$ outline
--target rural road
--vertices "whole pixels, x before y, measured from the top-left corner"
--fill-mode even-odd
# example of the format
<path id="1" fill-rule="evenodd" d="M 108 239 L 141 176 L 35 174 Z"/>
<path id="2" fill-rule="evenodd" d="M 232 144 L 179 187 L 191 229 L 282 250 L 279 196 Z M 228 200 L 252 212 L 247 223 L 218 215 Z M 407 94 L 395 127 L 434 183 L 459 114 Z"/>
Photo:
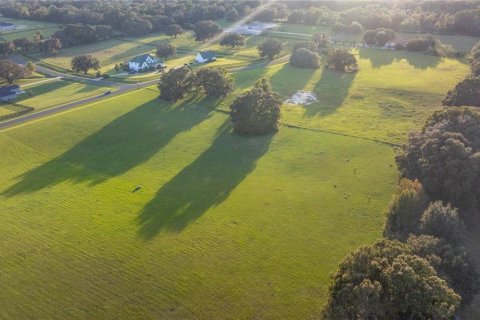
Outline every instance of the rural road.
<path id="1" fill-rule="evenodd" d="M 141 88 L 148 87 L 156 84 L 159 80 L 155 80 L 134 84 L 120 84 L 103 80 L 95 80 L 57 72 L 40 66 L 36 66 L 36 71 L 43 74 L 56 78 L 89 84 L 97 86 L 105 86 L 106 92 L 109 91 L 109 87 L 116 87 L 117 89 L 109 94 L 101 94 L 65 104 L 50 108 L 23 116 L 0 122 L 0 129 L 3 129 L 17 125 L 67 110 L 89 103 L 94 102 L 109 97 L 118 95 Z M 22 58 L 17 56 L 13 56 L 9 58 L 20 64 L 24 64 L 27 62 Z"/>

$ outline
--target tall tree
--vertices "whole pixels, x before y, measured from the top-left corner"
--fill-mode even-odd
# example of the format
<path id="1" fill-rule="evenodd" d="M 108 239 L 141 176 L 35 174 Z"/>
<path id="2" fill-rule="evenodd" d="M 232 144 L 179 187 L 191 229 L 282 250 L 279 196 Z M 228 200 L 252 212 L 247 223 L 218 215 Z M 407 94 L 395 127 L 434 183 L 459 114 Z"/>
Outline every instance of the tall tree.
<path id="1" fill-rule="evenodd" d="M 223 68 L 202 68 L 196 72 L 196 88 L 202 88 L 207 96 L 218 97 L 226 96 L 230 92 L 232 91 L 234 86 L 234 82 L 232 78 L 228 75 L 227 71 Z"/>
<path id="2" fill-rule="evenodd" d="M 21 79 L 29 77 L 31 75 L 31 71 L 27 68 L 20 65 L 8 59 L 0 60 L 0 78 L 6 80 L 10 85 Z"/>
<path id="3" fill-rule="evenodd" d="M 160 58 L 165 59 L 171 56 L 172 56 L 176 55 L 177 49 L 176 51 L 176 47 L 170 44 L 161 44 L 157 46 L 156 55 Z"/>
<path id="4" fill-rule="evenodd" d="M 326 67 L 333 70 L 342 72 L 351 71 L 357 71 L 358 67 L 357 61 L 356 57 L 347 50 L 338 48 L 329 50 L 325 64 Z"/>
<path id="5" fill-rule="evenodd" d="M 72 69 L 75 72 L 82 72 L 86 75 L 90 69 L 92 69 L 96 71 L 100 69 L 100 61 L 96 58 L 90 55 L 79 55 L 81 56 L 76 56 L 72 59 L 71 63 Z"/>
<path id="6" fill-rule="evenodd" d="M 167 26 L 166 30 L 166 34 L 175 38 L 178 38 L 176 37 L 184 32 L 182 27 L 180 25 L 176 24 L 172 24 L 168 26 Z"/>
<path id="7" fill-rule="evenodd" d="M 244 46 L 246 41 L 244 36 L 237 32 L 232 32 L 227 34 L 221 39 L 220 44 L 220 45 L 225 46 L 229 46 L 233 48 L 235 47 Z"/>
<path id="8" fill-rule="evenodd" d="M 199 21 L 195 26 L 194 30 L 195 36 L 195 40 L 198 41 L 205 41 L 213 37 L 217 34 L 223 31 L 222 30 L 215 22 L 214 22 L 210 20 L 202 20 L 204 21 Z"/>
<path id="9" fill-rule="evenodd" d="M 269 38 L 264 41 L 258 45 L 259 56 L 263 58 L 266 57 L 270 60 L 272 60 L 275 56 L 279 55 L 282 49 L 282 44 L 281 42 L 277 40 L 272 38 Z"/>
<path id="10" fill-rule="evenodd" d="M 192 91 L 195 85 L 195 76 L 193 72 L 187 67 L 180 67 L 182 68 L 171 69 L 166 73 L 162 77 L 159 84 L 160 94 L 160 98 L 169 101 L 176 101 L 184 97 L 187 92 Z"/>

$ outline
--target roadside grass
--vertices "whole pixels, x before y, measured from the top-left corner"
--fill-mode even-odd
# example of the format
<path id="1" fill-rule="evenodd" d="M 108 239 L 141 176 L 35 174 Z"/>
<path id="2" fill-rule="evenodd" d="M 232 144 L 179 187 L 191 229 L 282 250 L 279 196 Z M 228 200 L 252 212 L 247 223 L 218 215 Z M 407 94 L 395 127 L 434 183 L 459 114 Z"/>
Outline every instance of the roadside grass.
<path id="1" fill-rule="evenodd" d="M 74 101 L 97 95 L 100 95 L 107 91 L 113 89 L 108 87 L 103 87 L 86 84 L 71 82 L 63 80 L 52 80 L 51 82 L 47 82 L 29 86 L 22 89 L 27 92 L 17 97 L 13 102 L 36 108 L 35 111 L 41 110 L 60 105 Z"/>
<path id="2" fill-rule="evenodd" d="M 228 116 L 213 109 L 209 101 L 200 97 L 171 104 L 158 100 L 158 90 L 143 89 L 0 133 L 0 211 L 1 253 L 0 265 L 2 312 L 8 318 L 22 318 L 41 311 L 42 317 L 78 319 L 89 317 L 112 319 L 117 318 L 217 319 L 231 317 L 237 319 L 304 319 L 318 316 L 325 299 L 329 275 L 346 253 L 364 243 L 370 243 L 381 235 L 384 209 L 396 184 L 397 174 L 393 164 L 393 150 L 389 146 L 360 139 L 285 127 L 277 134 L 258 137 L 243 137 L 232 134 Z M 131 192 L 139 185 L 141 191 Z"/>

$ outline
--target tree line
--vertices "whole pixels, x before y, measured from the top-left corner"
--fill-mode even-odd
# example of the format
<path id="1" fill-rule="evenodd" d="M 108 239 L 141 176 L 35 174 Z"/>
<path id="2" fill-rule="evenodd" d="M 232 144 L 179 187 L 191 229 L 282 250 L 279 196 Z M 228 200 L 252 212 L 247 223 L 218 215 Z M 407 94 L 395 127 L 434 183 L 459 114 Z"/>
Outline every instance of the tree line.
<path id="1" fill-rule="evenodd" d="M 480 85 L 472 88 L 477 98 L 461 95 L 459 86 L 447 94 L 444 104 L 447 108 L 435 112 L 428 118 L 420 132 L 411 132 L 407 143 L 396 157 L 396 162 L 402 178 L 388 208 L 384 229 L 384 238 L 371 245 L 363 246 L 350 254 L 342 261 L 337 272 L 332 276 L 329 292 L 329 299 L 323 315 L 327 319 L 453 319 L 460 307 L 470 304 L 475 296 L 480 293 L 480 278 L 475 261 L 465 248 L 466 236 L 466 225 L 477 220 L 480 213 L 480 111 L 478 107 Z M 478 78 L 477 67 L 480 54 L 478 43 L 471 51 L 471 73 L 463 83 Z"/>

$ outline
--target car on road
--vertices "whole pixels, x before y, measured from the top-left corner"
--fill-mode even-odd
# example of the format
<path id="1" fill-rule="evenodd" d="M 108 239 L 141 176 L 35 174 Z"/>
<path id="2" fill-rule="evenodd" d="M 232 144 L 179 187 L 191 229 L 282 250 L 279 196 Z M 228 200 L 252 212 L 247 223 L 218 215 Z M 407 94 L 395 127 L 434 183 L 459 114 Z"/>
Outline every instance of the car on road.
<path id="1" fill-rule="evenodd" d="M 104 95 L 108 95 L 112 93 L 112 92 L 110 89 L 108 92 L 107 90 L 104 94 Z"/>

